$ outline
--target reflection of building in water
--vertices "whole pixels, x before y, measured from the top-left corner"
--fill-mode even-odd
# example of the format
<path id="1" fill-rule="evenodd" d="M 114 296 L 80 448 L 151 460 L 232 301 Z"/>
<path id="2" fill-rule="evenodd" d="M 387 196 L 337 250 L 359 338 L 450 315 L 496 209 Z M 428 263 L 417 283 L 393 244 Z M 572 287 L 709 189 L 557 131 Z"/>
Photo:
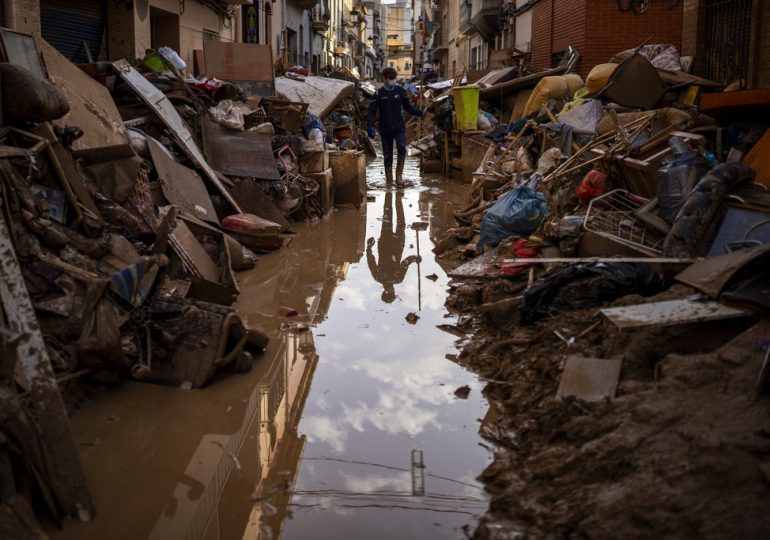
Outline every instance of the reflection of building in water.
<path id="1" fill-rule="evenodd" d="M 259 477 L 255 484 L 254 493 L 262 494 L 262 498 L 255 501 L 245 525 L 242 537 L 246 539 L 279 538 L 291 501 L 294 485 L 306 439 L 298 434 L 297 429 L 310 387 L 310 382 L 318 360 L 310 331 L 302 333 L 290 333 L 286 335 L 283 359 L 268 379 L 259 387 L 261 414 L 259 425 L 259 454 L 260 460 Z"/>
<path id="2" fill-rule="evenodd" d="M 250 466 L 243 463 L 243 470 L 231 477 L 219 504 L 219 509 L 206 534 L 206 539 L 242 538 L 248 539 L 279 538 L 291 501 L 293 487 L 306 439 L 299 435 L 297 429 L 318 358 L 310 328 L 325 319 L 338 283 L 345 278 L 350 264 L 360 259 L 365 238 L 365 215 L 357 211 L 344 211 L 334 216 L 335 231 L 328 231 L 328 222 L 304 232 L 313 249 L 294 252 L 273 274 L 268 288 L 258 287 L 261 292 L 269 292 L 269 306 L 293 306 L 299 313 L 295 320 L 302 322 L 309 330 L 283 333 L 281 350 L 266 368 L 257 389 L 259 396 L 259 421 L 255 422 L 239 458 L 243 461 L 250 459 L 259 461 Z M 241 503 L 250 497 L 255 501 L 249 510 Z"/>
<path id="3" fill-rule="evenodd" d="M 318 359 L 311 332 L 288 332 L 265 376 L 251 394 L 245 430 L 240 430 L 232 436 L 212 435 L 204 437 L 175 493 L 178 501 L 185 501 L 159 520 L 153 532 L 152 538 L 179 537 L 180 524 L 190 523 L 184 538 L 213 540 L 243 537 L 250 540 L 278 538 L 292 498 L 292 489 L 306 440 L 298 434 L 297 428 Z M 221 455 L 216 467 L 201 471 L 203 464 L 215 461 L 203 458 L 200 449 L 213 448 Z M 191 500 L 193 486 L 205 486 L 195 500 Z M 242 503 L 250 498 L 253 502 L 251 507 Z"/>
<path id="4" fill-rule="evenodd" d="M 261 370 L 259 382 L 251 393 L 240 424 L 232 434 L 208 434 L 201 440 L 174 492 L 174 503 L 169 505 L 156 523 L 150 538 L 175 538 L 216 540 L 235 538 L 254 539 L 279 538 L 292 496 L 292 491 L 306 439 L 299 436 L 297 429 L 318 358 L 311 328 L 326 317 L 336 287 L 346 276 L 349 265 L 361 259 L 365 237 L 365 213 L 351 210 L 338 212 L 334 219 L 302 232 L 312 249 L 291 251 L 280 258 L 265 258 L 259 263 L 265 270 L 259 282 L 242 284 L 247 304 L 240 308 L 256 315 L 246 318 L 250 323 L 263 325 L 269 330 L 274 321 L 271 315 L 278 306 L 292 306 L 300 315 L 291 321 L 300 321 L 307 330 L 271 331 L 271 344 L 264 356 L 255 363 L 254 370 Z"/>

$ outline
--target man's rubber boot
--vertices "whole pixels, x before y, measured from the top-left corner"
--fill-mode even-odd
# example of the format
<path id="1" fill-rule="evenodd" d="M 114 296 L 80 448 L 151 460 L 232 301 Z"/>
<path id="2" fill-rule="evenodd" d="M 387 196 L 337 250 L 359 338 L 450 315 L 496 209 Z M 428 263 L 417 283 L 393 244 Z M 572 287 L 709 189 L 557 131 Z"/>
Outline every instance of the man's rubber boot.
<path id="1" fill-rule="evenodd" d="M 385 174 L 386 182 L 387 185 L 391 185 L 393 182 L 393 175 L 392 166 L 387 168 L 387 165 L 384 169 Z"/>
<path id="2" fill-rule="evenodd" d="M 404 167 L 405 163 L 405 155 L 398 155 L 397 159 L 396 178 L 396 186 L 400 188 L 404 187 L 403 174 Z"/>

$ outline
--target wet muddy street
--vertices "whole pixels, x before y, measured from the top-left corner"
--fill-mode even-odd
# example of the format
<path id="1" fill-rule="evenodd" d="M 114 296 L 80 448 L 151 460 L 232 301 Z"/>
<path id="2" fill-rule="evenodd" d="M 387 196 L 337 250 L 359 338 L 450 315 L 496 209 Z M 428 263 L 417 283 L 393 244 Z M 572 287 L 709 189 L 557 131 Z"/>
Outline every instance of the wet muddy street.
<path id="1" fill-rule="evenodd" d="M 452 222 L 449 201 L 462 201 L 465 187 L 437 180 L 419 180 L 417 159 L 408 159 L 405 191 L 385 190 L 380 161 L 369 163 L 370 201 L 359 210 L 338 208 L 320 224 L 302 226 L 288 247 L 261 258 L 255 270 L 238 275 L 242 293 L 237 306 L 245 322 L 263 327 L 272 336 L 270 345 L 249 374 L 221 373 L 205 390 L 190 391 L 130 382 L 92 397 L 73 418 L 73 425 L 99 514 L 92 524 L 68 522 L 64 530 L 50 534 L 57 539 L 152 538 L 230 539 L 463 538 L 489 504 L 476 477 L 489 462 L 489 452 L 479 444 L 478 421 L 488 409 L 476 377 L 444 356 L 455 352 L 454 337 L 436 327 L 449 321 L 444 306 L 447 278 L 431 254 L 433 243 Z M 457 399 L 454 391 L 465 384 L 471 388 L 469 399 Z"/>

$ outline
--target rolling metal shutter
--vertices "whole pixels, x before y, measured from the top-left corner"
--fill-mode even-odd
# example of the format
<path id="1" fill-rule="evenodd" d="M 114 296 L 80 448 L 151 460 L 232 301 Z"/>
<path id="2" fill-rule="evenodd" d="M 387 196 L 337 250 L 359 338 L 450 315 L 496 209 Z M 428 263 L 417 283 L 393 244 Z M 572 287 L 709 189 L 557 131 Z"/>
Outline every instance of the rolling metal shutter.
<path id="1" fill-rule="evenodd" d="M 84 46 L 84 42 L 94 59 L 99 56 L 104 31 L 105 17 L 105 3 L 101 0 L 40 0 L 42 37 L 51 44 L 67 58 L 76 63 L 84 63 L 88 61 Z"/>

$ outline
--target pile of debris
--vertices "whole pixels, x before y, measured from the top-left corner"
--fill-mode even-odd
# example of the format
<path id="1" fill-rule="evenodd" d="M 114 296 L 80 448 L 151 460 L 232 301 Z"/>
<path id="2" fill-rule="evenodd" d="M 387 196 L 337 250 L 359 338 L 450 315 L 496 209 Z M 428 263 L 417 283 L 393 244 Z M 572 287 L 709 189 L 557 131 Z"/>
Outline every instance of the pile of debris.
<path id="1" fill-rule="evenodd" d="M 259 51 L 241 44 L 214 43 L 204 51 L 213 73 L 196 78 L 184 74 L 173 51 L 150 51 L 137 67 L 123 60 L 76 66 L 41 39 L 14 33 L 24 47 L 4 49 L 0 72 L 2 95 L 0 127 L 0 301 L 0 349 L 3 367 L 0 460 L 6 473 L 2 481 L 3 530 L 11 537 L 44 537 L 35 521 L 32 500 L 59 522 L 68 516 L 88 521 L 95 512 L 70 430 L 66 410 L 77 402 L 73 382 L 113 384 L 122 377 L 186 388 L 202 388 L 226 365 L 238 372 L 250 371 L 254 353 L 265 349 L 269 340 L 262 330 L 247 327 L 232 307 L 240 291 L 233 272 L 254 268 L 259 254 L 282 247 L 293 222 L 319 220 L 337 204 L 360 205 L 365 195 L 364 152 L 358 149 L 361 94 L 352 82 L 317 77 L 301 80 L 281 78 L 227 62 L 259 62 Z"/>
<path id="2" fill-rule="evenodd" d="M 595 538 L 666 536 L 712 536 L 717 529 L 746 537 L 757 536 L 770 525 L 765 509 L 770 502 L 770 427 L 768 423 L 770 280 L 770 164 L 767 151 L 770 146 L 770 91 L 723 91 L 719 85 L 672 69 L 670 47 L 647 46 L 624 53 L 619 61 L 595 67 L 585 82 L 576 74 L 525 77 L 493 85 L 522 88 L 538 79 L 520 114 L 479 131 L 455 129 L 463 112 L 457 87 L 446 130 L 430 135 L 439 142 L 425 152 L 428 161 L 456 138 L 462 140 L 458 167 L 449 151 L 447 168 L 464 171 L 472 161 L 468 204 L 454 213 L 459 224 L 434 248 L 453 279 L 448 307 L 466 315 L 454 331 L 467 336 L 459 359 L 490 380 L 486 392 L 493 406 L 481 432 L 500 446 L 483 478 L 494 499 L 475 537 L 508 539 L 511 529 L 532 537 L 572 535 Z M 470 136 L 482 148 L 465 155 Z M 474 89 L 484 99 L 488 89 Z"/>

